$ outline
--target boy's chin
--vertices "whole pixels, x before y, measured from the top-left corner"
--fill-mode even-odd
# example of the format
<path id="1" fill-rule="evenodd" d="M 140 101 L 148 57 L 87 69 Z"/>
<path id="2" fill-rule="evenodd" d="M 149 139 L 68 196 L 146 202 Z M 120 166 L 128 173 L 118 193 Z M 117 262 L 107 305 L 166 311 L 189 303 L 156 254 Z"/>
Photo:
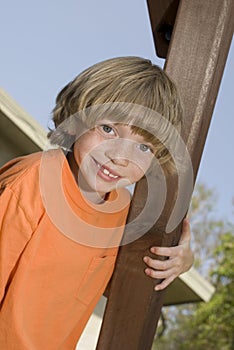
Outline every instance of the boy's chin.
<path id="1" fill-rule="evenodd" d="M 115 189 L 122 188 L 124 188 L 131 185 L 132 183 L 127 179 L 120 179 L 116 184 Z"/>
<path id="2" fill-rule="evenodd" d="M 99 186 L 96 188 L 96 192 L 99 193 L 105 193 L 105 194 L 110 192 L 114 190 L 118 190 L 119 189 L 124 188 L 132 184 L 129 180 L 125 179 L 121 179 L 115 183 L 105 186 Z"/>

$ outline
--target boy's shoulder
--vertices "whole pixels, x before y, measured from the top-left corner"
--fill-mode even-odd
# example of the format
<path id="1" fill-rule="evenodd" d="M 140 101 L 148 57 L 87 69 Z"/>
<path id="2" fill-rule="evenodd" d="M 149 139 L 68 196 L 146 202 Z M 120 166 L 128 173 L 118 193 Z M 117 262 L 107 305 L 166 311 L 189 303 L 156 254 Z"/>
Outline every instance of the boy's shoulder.
<path id="1" fill-rule="evenodd" d="M 0 169 L 0 183 L 1 187 L 11 186 L 9 187 L 11 187 L 22 180 L 28 173 L 32 174 L 39 166 L 42 154 L 42 152 L 38 152 L 32 154 L 15 158 L 11 160 L 4 165 Z"/>

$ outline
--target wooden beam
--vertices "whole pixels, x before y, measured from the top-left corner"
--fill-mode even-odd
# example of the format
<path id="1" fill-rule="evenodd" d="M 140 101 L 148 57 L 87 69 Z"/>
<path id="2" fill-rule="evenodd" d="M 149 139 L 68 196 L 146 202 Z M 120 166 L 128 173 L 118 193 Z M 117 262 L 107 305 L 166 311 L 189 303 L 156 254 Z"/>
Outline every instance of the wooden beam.
<path id="1" fill-rule="evenodd" d="M 232 37 L 234 22 L 234 0 L 180 0 L 179 6 L 165 66 L 167 72 L 178 85 L 184 105 L 185 115 L 185 123 L 183 131 L 183 136 L 191 157 L 195 176 L 196 176 L 219 87 Z M 170 234 L 164 233 L 174 202 L 170 199 L 174 198 L 176 178 L 169 178 L 167 183 L 168 189 L 166 204 L 163 212 L 160 218 L 151 230 L 135 242 L 121 247 L 112 281 L 103 323 L 97 347 L 98 350 L 147 350 L 151 349 L 156 327 L 163 302 L 164 292 L 157 292 L 153 290 L 154 281 L 144 275 L 144 265 L 141 259 L 152 245 L 170 246 L 178 243 L 180 232 L 180 226 Z M 144 179 L 138 184 L 129 216 L 129 220 L 137 215 L 142 202 L 142 197 L 147 196 L 146 180 Z"/>
<path id="2" fill-rule="evenodd" d="M 154 41 L 157 54 L 158 57 L 162 58 L 166 58 L 168 51 L 171 38 L 175 21 L 180 0 L 148 0 L 149 13 Z"/>

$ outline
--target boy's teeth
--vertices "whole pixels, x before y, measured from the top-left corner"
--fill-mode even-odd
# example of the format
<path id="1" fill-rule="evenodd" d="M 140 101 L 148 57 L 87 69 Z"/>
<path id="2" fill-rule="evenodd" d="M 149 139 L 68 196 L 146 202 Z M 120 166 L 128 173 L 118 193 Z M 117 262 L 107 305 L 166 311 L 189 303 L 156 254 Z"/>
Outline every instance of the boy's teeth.
<path id="1" fill-rule="evenodd" d="M 107 169 L 103 168 L 103 170 L 104 174 L 109 175 L 110 173 Z"/>
<path id="2" fill-rule="evenodd" d="M 112 178 L 118 178 L 118 176 L 117 175 L 113 175 L 113 174 L 109 172 L 110 171 L 105 168 L 101 166 L 102 165 L 97 162 L 97 165 L 99 169 L 101 169 L 102 172 L 106 175 L 107 175 Z"/>
<path id="3" fill-rule="evenodd" d="M 111 174 L 106 168 L 102 168 L 103 173 L 107 175 L 112 178 L 117 178 L 118 176 Z"/>
<path id="4" fill-rule="evenodd" d="M 116 178 L 119 177 L 110 173 L 109 176 L 113 178 Z"/>

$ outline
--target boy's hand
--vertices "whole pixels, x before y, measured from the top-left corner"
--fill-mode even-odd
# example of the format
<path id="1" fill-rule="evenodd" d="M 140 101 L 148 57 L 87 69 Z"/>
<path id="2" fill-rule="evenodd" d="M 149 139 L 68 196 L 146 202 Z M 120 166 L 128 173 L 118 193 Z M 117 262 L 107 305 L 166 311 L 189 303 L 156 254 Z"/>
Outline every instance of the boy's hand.
<path id="1" fill-rule="evenodd" d="M 190 226 L 187 217 L 183 222 L 182 234 L 179 242 L 178 246 L 172 247 L 152 247 L 150 250 L 151 252 L 160 256 L 165 256 L 169 259 L 161 261 L 157 259 L 153 259 L 147 256 L 142 259 L 149 266 L 145 270 L 146 275 L 156 279 L 163 279 L 163 281 L 154 288 L 158 291 L 165 288 L 177 277 L 181 274 L 189 270 L 193 263 L 194 259 L 193 254 L 190 248 Z"/>

